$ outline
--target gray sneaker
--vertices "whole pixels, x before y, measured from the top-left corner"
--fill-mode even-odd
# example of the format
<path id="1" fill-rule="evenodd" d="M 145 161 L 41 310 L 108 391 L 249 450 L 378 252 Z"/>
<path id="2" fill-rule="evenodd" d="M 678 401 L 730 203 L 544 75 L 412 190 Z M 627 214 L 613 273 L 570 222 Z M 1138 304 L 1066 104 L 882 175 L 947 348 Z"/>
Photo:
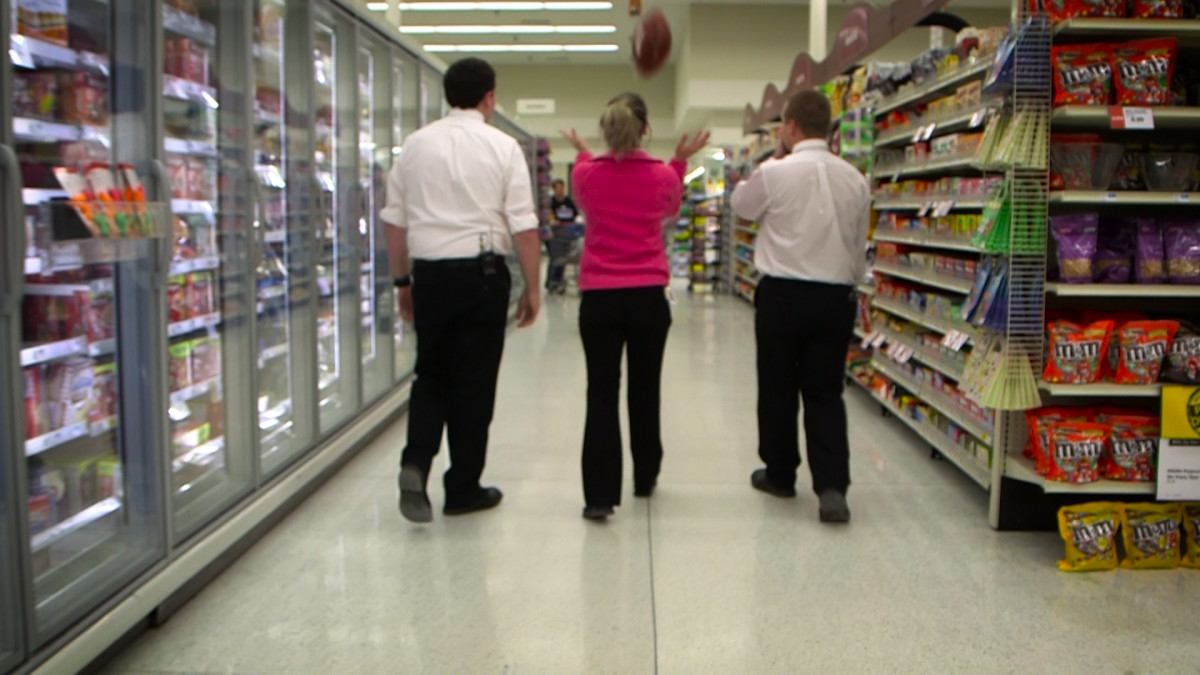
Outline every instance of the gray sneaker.
<path id="1" fill-rule="evenodd" d="M 426 479 L 420 469 L 410 466 L 402 466 L 398 480 L 400 492 L 399 507 L 402 514 L 407 520 L 416 523 L 427 523 L 432 521 L 433 517 L 432 508 L 425 489 Z"/>
<path id="2" fill-rule="evenodd" d="M 821 493 L 819 500 L 819 518 L 822 523 L 848 523 L 851 516 L 844 494 L 836 490 L 830 489 Z"/>

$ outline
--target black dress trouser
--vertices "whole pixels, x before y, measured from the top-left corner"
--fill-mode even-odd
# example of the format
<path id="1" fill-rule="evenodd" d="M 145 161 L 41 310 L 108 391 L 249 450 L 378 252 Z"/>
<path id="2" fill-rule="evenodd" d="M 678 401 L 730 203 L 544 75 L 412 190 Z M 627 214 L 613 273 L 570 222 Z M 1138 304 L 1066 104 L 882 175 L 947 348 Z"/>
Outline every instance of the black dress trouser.
<path id="1" fill-rule="evenodd" d="M 770 481 L 780 487 L 793 487 L 801 460 L 798 442 L 798 412 L 802 396 L 806 445 L 816 494 L 832 489 L 845 493 L 850 483 L 847 425 L 843 393 L 846 353 L 852 334 L 856 307 L 851 286 L 829 284 L 764 276 L 760 281 L 755 295 L 758 393 L 759 455 L 766 465 Z"/>
<path id="2" fill-rule="evenodd" d="M 435 261 L 414 261 L 412 288 L 417 338 L 417 356 L 408 417 L 408 442 L 401 465 L 415 466 L 428 476 L 446 428 L 452 464 L 444 477 L 447 507 L 470 503 L 481 492 L 480 479 L 485 464 L 489 427 L 493 417 L 497 378 L 504 343 L 512 277 L 503 261 L 498 261 L 493 274 L 486 275 L 478 258 Z"/>
<path id="3" fill-rule="evenodd" d="M 631 451 L 633 460 L 635 489 L 650 489 L 657 480 L 663 456 L 660 421 L 661 370 L 666 341 L 671 322 L 671 314 L 663 287 L 583 291 L 579 319 L 580 331 L 586 358 L 588 381 L 586 418 L 582 458 L 582 471 L 585 501 L 588 506 L 607 507 L 621 503 L 622 445 L 619 418 L 619 401 L 622 353 L 627 352 L 628 374 L 627 388 Z"/>

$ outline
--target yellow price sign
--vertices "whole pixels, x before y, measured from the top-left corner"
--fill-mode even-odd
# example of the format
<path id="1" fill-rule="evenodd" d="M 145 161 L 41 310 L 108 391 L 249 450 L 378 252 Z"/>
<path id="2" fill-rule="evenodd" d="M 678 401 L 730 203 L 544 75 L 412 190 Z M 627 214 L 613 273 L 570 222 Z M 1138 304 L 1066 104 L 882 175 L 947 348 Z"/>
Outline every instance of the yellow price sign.
<path id="1" fill-rule="evenodd" d="M 1200 440 L 1200 387 L 1180 385 L 1163 385 L 1161 397 L 1161 436 L 1166 439 L 1189 440 Z"/>

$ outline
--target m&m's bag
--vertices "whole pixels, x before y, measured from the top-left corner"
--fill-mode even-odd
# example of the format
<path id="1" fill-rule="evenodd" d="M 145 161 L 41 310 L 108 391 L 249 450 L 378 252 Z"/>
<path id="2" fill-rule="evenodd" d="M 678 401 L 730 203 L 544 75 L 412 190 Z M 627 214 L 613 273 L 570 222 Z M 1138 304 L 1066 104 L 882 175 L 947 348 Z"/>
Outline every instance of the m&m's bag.
<path id="1" fill-rule="evenodd" d="M 1107 502 L 1095 502 L 1063 507 L 1058 512 L 1059 530 L 1065 544 L 1065 558 L 1058 563 L 1059 569 L 1066 572 L 1098 571 L 1115 569 L 1119 564 L 1116 542 L 1121 510 L 1119 505 Z"/>
<path id="2" fill-rule="evenodd" d="M 1113 328 L 1113 321 L 1101 320 L 1084 327 L 1069 321 L 1059 320 L 1049 324 L 1049 353 L 1043 376 L 1044 381 L 1052 383 L 1087 384 L 1096 382 L 1101 371 L 1101 360 L 1105 354 Z"/>
<path id="3" fill-rule="evenodd" d="M 1109 45 L 1099 44 L 1084 44 L 1080 45 L 1060 45 L 1052 48 L 1052 63 L 1055 75 L 1053 105 L 1106 105 L 1110 103 L 1114 77 Z"/>
<path id="4" fill-rule="evenodd" d="M 1104 477 L 1113 480 L 1136 482 L 1149 482 L 1155 480 L 1155 461 L 1159 439 L 1159 424 L 1157 418 L 1149 415 L 1130 415 L 1126 414 L 1099 418 L 1100 423 L 1107 424 L 1110 430 L 1109 448 L 1104 461 Z"/>
<path id="5" fill-rule="evenodd" d="M 1049 480 L 1078 484 L 1093 482 L 1101 478 L 1101 463 L 1105 458 L 1108 441 L 1108 427 L 1102 423 L 1090 422 L 1061 421 L 1052 423 L 1050 429 L 1049 459 L 1045 476 Z"/>
<path id="6" fill-rule="evenodd" d="M 1186 567 L 1200 569 L 1200 503 L 1188 503 L 1183 505 L 1183 527 L 1186 543 L 1186 549 L 1182 555 L 1180 565 Z"/>
<path id="7" fill-rule="evenodd" d="M 1163 364 L 1180 324 L 1175 321 L 1130 321 L 1117 330 L 1115 340 L 1118 346 L 1118 361 L 1114 377 L 1115 382 L 1121 384 L 1151 384 L 1158 381 Z"/>
<path id="8" fill-rule="evenodd" d="M 1175 63 L 1176 41 L 1173 37 L 1127 42 L 1116 46 L 1112 52 L 1112 71 L 1114 78 L 1117 105 L 1151 106 L 1168 105 L 1170 101 L 1171 78 Z"/>
<path id="9" fill-rule="evenodd" d="M 1121 566 L 1132 569 L 1157 569 L 1177 567 L 1181 557 L 1180 532 L 1183 510 L 1179 503 L 1158 504 L 1154 503 L 1124 504 L 1122 527 L 1126 558 Z"/>

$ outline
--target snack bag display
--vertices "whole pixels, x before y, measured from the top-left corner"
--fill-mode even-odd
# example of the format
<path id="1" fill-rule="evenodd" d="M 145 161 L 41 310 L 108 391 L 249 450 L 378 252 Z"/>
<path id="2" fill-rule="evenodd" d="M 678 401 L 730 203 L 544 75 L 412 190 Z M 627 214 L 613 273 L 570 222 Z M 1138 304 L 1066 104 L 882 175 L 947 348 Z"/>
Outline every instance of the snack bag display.
<path id="1" fill-rule="evenodd" d="M 1047 383 L 1087 384 L 1096 382 L 1101 369 L 1101 359 L 1104 355 L 1113 329 L 1113 321 L 1101 320 L 1084 327 L 1069 321 L 1059 320 L 1051 323 L 1048 328 L 1050 349 L 1043 377 Z"/>
<path id="2" fill-rule="evenodd" d="M 1140 219 L 1137 225 L 1134 274 L 1135 282 L 1142 284 L 1160 284 L 1165 280 L 1164 265 L 1164 246 L 1163 233 L 1157 222 L 1150 219 Z"/>
<path id="3" fill-rule="evenodd" d="M 1155 461 L 1159 438 L 1159 424 L 1156 418 L 1149 416 L 1127 415 L 1117 415 L 1101 420 L 1111 428 L 1109 439 L 1109 452 L 1104 463 L 1104 475 L 1107 479 L 1134 482 L 1149 482 L 1155 480 Z"/>
<path id="4" fill-rule="evenodd" d="M 1126 18 L 1126 4 L 1124 0 L 1075 0 L 1074 16 L 1078 17 L 1099 18 Z"/>
<path id="5" fill-rule="evenodd" d="M 1109 502 L 1094 502 L 1063 507 L 1058 511 L 1059 530 L 1066 547 L 1065 559 L 1058 563 L 1059 570 L 1066 572 L 1100 571 L 1117 569 L 1118 563 L 1116 537 L 1120 519 L 1120 506 Z"/>
<path id="6" fill-rule="evenodd" d="M 1131 569 L 1168 569 L 1177 567 L 1181 559 L 1180 530 L 1183 509 L 1179 503 L 1158 504 L 1154 503 L 1125 504 L 1123 510 L 1122 528 L 1126 558 L 1121 566 Z"/>
<path id="7" fill-rule="evenodd" d="M 1169 104 L 1171 78 L 1177 49 L 1174 37 L 1127 42 L 1116 46 L 1111 53 L 1117 105 L 1146 105 L 1153 106 Z"/>
<path id="8" fill-rule="evenodd" d="M 1050 223 L 1052 232 L 1057 245 L 1060 281 L 1067 283 L 1091 283 L 1093 279 L 1093 264 L 1096 254 L 1099 217 L 1097 213 L 1058 216 L 1052 217 Z"/>
<path id="9" fill-rule="evenodd" d="M 1109 46 L 1101 44 L 1085 44 L 1081 45 L 1060 45 L 1052 48 L 1052 64 L 1055 74 L 1054 105 L 1107 105 L 1111 101 L 1113 82 L 1113 66 Z"/>
<path id="10" fill-rule="evenodd" d="M 1166 367 L 1161 376 L 1163 380 L 1188 384 L 1200 383 L 1200 330 L 1189 324 L 1183 323 L 1178 330 L 1167 354 Z"/>
<path id="11" fill-rule="evenodd" d="M 1135 244 L 1135 225 L 1126 219 L 1104 219 L 1099 224 L 1095 259 L 1093 267 L 1094 275 L 1093 280 L 1097 283 L 1129 283 L 1132 277 L 1133 255 Z"/>
<path id="12" fill-rule="evenodd" d="M 1119 348 L 1119 358 L 1113 381 L 1119 384 L 1151 384 L 1158 381 L 1162 363 L 1178 328 L 1178 321 L 1130 321 L 1122 326 L 1117 332 L 1116 340 Z"/>
<path id="13" fill-rule="evenodd" d="M 1063 421 L 1050 424 L 1050 460 L 1045 477 L 1049 480 L 1078 484 L 1094 482 L 1101 477 L 1101 463 L 1106 454 L 1108 435 L 1108 427 L 1102 423 Z"/>
<path id="14" fill-rule="evenodd" d="M 1186 543 L 1186 549 L 1183 553 L 1180 564 L 1181 566 L 1200 570 L 1200 503 L 1187 503 L 1182 505 L 1183 515 L 1183 527 Z"/>
<path id="15" fill-rule="evenodd" d="M 1027 412 L 1027 421 L 1029 425 L 1029 445 L 1027 449 L 1032 453 L 1031 457 L 1035 460 L 1038 473 L 1043 476 L 1049 474 L 1052 460 L 1049 448 L 1051 447 L 1050 430 L 1052 425 L 1061 421 L 1072 421 L 1085 422 L 1090 421 L 1089 415 L 1085 409 L 1077 408 L 1042 408 Z"/>
<path id="16" fill-rule="evenodd" d="M 1183 3 L 1179 0 L 1133 0 L 1130 7 L 1131 11 L 1130 18 L 1181 18 L 1183 14 Z"/>
<path id="17" fill-rule="evenodd" d="M 1169 282 L 1175 284 L 1200 284 L 1200 220 L 1178 219 L 1168 219 L 1160 223 L 1163 231 L 1166 274 Z"/>

